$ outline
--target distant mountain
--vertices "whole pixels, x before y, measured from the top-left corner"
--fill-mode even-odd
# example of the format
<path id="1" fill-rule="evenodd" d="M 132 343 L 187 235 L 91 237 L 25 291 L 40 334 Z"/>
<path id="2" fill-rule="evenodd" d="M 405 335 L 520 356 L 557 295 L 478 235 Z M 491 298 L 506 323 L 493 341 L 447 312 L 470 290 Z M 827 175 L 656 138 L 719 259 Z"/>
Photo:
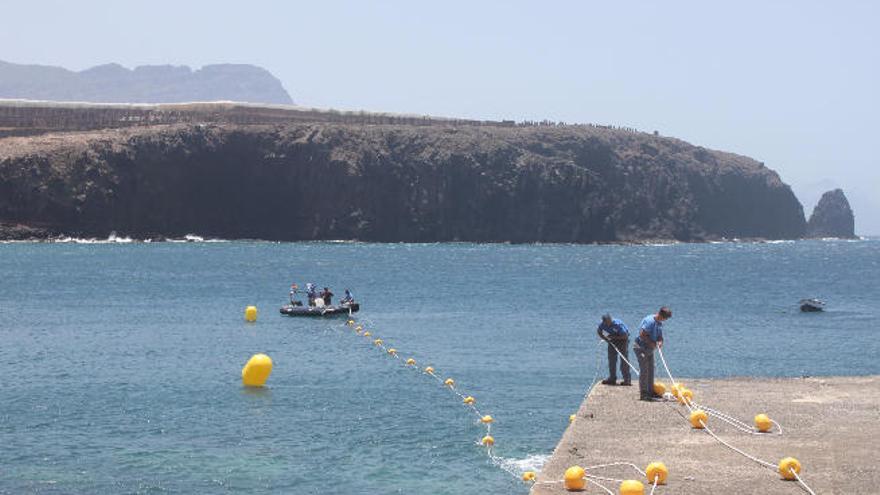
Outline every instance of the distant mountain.
<path id="1" fill-rule="evenodd" d="M 256 103 L 291 104 L 293 101 L 278 79 L 265 69 L 248 64 L 225 64 L 207 65 L 196 71 L 187 66 L 160 65 L 156 66 L 139 66 L 132 70 L 115 63 L 102 65 L 78 72 L 68 70 L 61 67 L 17 64 L 0 61 L 0 98 L 118 103 L 162 103 L 227 100 Z"/>

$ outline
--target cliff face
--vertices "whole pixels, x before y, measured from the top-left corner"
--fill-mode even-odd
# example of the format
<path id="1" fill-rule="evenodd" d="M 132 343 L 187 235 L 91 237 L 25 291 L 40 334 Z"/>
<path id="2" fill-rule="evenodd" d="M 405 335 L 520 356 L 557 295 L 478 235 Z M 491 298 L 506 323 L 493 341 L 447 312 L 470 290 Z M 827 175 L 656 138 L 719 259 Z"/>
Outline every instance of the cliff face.
<path id="1" fill-rule="evenodd" d="M 59 67 L 16 64 L 0 61 L 0 98 L 10 98 L 58 101 L 154 103 L 230 100 L 244 102 L 290 104 L 294 103 L 279 80 L 266 70 L 252 65 L 238 64 L 208 65 L 194 71 L 186 66 L 142 66 L 129 70 L 117 64 L 109 64 L 98 66 L 79 72 L 70 71 Z"/>
<path id="2" fill-rule="evenodd" d="M 367 125 L 293 124 L 281 126 L 219 126 L 185 125 L 0 139 L 0 222 L 73 235 L 105 236 L 112 231 L 139 237 L 193 233 L 228 238 L 257 238 L 283 240 L 354 239 L 373 241 L 442 241 L 587 242 L 671 239 L 690 241 L 726 237 L 798 238 L 805 233 L 802 206 L 775 172 L 746 157 L 698 148 L 678 140 L 590 127 L 431 127 Z"/>
<path id="3" fill-rule="evenodd" d="M 855 238 L 854 227 L 854 216 L 849 203 L 846 197 L 841 189 L 835 189 L 824 193 L 820 200 L 814 209 L 807 226 L 807 236 L 814 238 L 825 238 L 829 237 L 846 238 Z"/>

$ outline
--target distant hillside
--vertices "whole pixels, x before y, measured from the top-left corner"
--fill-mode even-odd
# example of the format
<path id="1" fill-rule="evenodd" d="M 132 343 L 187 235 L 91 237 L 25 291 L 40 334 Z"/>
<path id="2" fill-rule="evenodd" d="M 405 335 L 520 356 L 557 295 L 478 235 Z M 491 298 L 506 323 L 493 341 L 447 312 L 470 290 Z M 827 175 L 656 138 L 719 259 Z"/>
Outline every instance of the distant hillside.
<path id="1" fill-rule="evenodd" d="M 102 65 L 78 72 L 68 70 L 61 67 L 17 64 L 0 61 L 0 98 L 117 103 L 123 102 L 140 103 L 162 103 L 227 100 L 256 103 L 289 104 L 293 101 L 278 79 L 265 69 L 256 66 L 243 64 L 227 64 L 207 65 L 195 71 L 187 66 L 139 66 L 132 70 L 115 63 Z"/>

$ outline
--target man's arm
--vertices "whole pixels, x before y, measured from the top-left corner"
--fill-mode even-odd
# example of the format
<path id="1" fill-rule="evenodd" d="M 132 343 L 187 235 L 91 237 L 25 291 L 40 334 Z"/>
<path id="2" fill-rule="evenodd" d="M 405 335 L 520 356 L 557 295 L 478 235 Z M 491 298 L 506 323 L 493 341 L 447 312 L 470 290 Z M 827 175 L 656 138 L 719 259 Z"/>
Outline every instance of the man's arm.
<path id="1" fill-rule="evenodd" d="M 600 338 L 601 339 L 607 342 L 610 340 L 603 334 L 601 326 L 600 326 L 598 327 L 597 328 L 597 333 Z"/>
<path id="2" fill-rule="evenodd" d="M 641 328 L 640 331 L 640 338 L 641 338 L 643 342 L 647 342 L 649 346 L 649 348 L 653 348 L 656 347 L 657 343 L 653 340 L 651 338 L 649 333 L 643 328 Z"/>

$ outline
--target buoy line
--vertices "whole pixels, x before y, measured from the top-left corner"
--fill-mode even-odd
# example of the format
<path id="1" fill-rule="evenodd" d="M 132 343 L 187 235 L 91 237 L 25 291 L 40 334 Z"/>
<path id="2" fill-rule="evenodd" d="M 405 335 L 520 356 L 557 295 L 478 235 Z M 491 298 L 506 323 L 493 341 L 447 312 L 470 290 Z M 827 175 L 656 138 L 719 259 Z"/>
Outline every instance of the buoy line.
<path id="1" fill-rule="evenodd" d="M 764 435 L 768 433 L 770 429 L 769 424 L 775 425 L 777 430 L 776 435 L 783 435 L 782 426 L 776 421 L 768 417 L 764 414 L 760 414 L 755 417 L 755 422 L 761 424 L 761 426 L 752 427 L 743 421 L 726 413 L 703 404 L 698 403 L 692 400 L 692 394 L 687 402 L 681 402 L 687 405 L 690 411 L 691 406 L 711 414 L 724 422 L 728 423 L 736 429 L 744 433 L 754 435 Z M 618 355 L 631 369 L 639 377 L 639 371 L 617 348 L 612 346 L 612 347 Z M 670 379 L 673 384 L 671 393 L 675 399 L 679 399 L 677 390 L 683 387 L 672 379 L 670 373 Z M 668 375 L 669 370 L 664 359 L 663 363 Z M 662 382 L 658 385 L 662 386 Z"/>
<path id="2" fill-rule="evenodd" d="M 639 481 L 631 479 L 618 479 L 599 476 L 585 471 L 620 466 L 629 466 L 646 478 L 652 487 L 651 495 L 658 485 L 664 485 L 668 474 L 666 466 L 660 462 L 653 462 L 643 471 L 636 464 L 621 461 L 586 467 L 572 466 L 567 469 L 563 480 L 537 480 L 537 474 L 533 471 L 525 471 L 522 475 L 506 464 L 504 459 L 494 454 L 495 439 L 491 434 L 491 429 L 494 419 L 491 415 L 483 414 L 477 406 L 474 396 L 463 394 L 456 386 L 454 379 L 450 377 L 443 379 L 431 365 L 419 370 L 416 360 L 412 357 L 404 359 L 396 348 L 390 346 L 382 339 L 363 327 L 350 317 L 345 324 L 354 328 L 355 334 L 372 339 L 372 344 L 386 355 L 397 360 L 405 367 L 414 369 L 432 378 L 460 398 L 462 404 L 468 407 L 475 415 L 479 424 L 484 426 L 485 434 L 477 444 L 486 447 L 486 454 L 492 464 L 511 475 L 527 483 L 540 484 L 562 483 L 566 490 L 573 491 L 583 490 L 587 482 L 596 485 L 610 495 L 616 494 L 603 484 L 599 480 L 620 482 L 620 495 L 644 495 L 644 485 Z M 597 353 L 596 374 L 584 397 L 588 397 L 597 383 L 600 366 L 600 358 Z M 569 423 L 575 422 L 576 415 L 569 416 Z"/>
<path id="3" fill-rule="evenodd" d="M 724 446 L 762 466 L 779 473 L 784 480 L 796 480 L 802 488 L 811 495 L 815 495 L 815 493 L 800 476 L 801 464 L 797 459 L 790 457 L 782 458 L 777 466 L 746 452 L 734 446 L 717 435 L 707 426 L 708 416 L 705 410 L 697 409 L 691 398 L 679 398 L 679 402 L 685 405 L 690 412 L 690 422 L 694 428 L 703 430 Z M 684 391 L 689 389 L 681 390 L 671 373 L 661 347 L 656 348 L 664 368 L 672 384 L 673 390 L 680 390 L 678 395 L 683 395 Z"/>

